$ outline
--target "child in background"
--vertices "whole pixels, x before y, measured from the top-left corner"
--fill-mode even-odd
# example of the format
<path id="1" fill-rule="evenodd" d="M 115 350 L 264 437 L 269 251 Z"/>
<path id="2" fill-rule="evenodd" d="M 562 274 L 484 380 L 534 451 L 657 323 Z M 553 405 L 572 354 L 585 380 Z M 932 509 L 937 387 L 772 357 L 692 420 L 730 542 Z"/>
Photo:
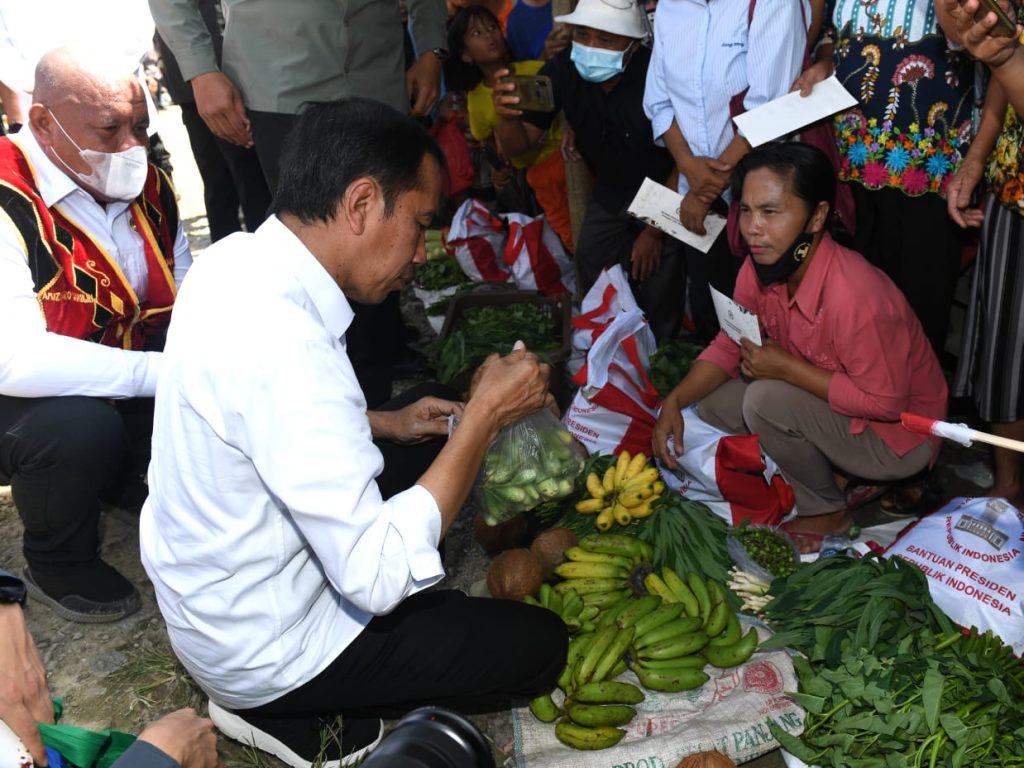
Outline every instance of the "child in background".
<path id="1" fill-rule="evenodd" d="M 510 67 L 517 75 L 535 75 L 543 65 L 540 60 L 512 61 L 498 18 L 486 6 L 474 5 L 462 9 L 450 23 L 448 38 L 449 57 L 445 67 L 446 85 L 450 90 L 466 90 L 470 132 L 475 139 L 493 146 L 499 156 L 507 160 L 515 169 L 526 169 L 526 179 L 549 222 L 568 250 L 572 249 L 571 231 L 564 163 L 560 150 L 562 130 L 560 119 L 553 125 L 540 148 L 509 158 L 497 143 L 494 132 L 499 119 L 494 109 L 491 94 L 495 81 L 494 72 Z"/>

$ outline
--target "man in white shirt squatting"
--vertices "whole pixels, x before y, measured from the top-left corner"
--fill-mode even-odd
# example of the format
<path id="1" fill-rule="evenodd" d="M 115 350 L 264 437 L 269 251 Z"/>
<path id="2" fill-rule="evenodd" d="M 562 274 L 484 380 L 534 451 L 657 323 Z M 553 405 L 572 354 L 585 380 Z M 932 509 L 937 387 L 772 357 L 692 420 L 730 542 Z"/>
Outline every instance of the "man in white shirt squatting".
<path id="1" fill-rule="evenodd" d="M 425 262 L 424 231 L 434 215 L 442 188 L 443 154 L 416 122 L 377 102 L 353 99 L 311 106 L 303 113 L 286 147 L 273 215 L 253 234 L 236 233 L 212 246 L 193 270 L 176 306 L 157 397 L 149 496 L 140 521 L 142 553 L 176 654 L 210 697 L 210 716 L 225 734 L 271 752 L 292 766 L 309 766 L 321 749 L 320 726 L 342 714 L 341 747 L 328 753 L 326 765 L 351 764 L 378 741 L 381 720 L 428 703 L 470 713 L 499 709 L 550 689 L 565 662 L 567 635 L 558 616 L 517 602 L 470 598 L 458 591 L 421 592 L 445 575 L 437 548 L 467 496 L 487 448 L 502 427 L 546 405 L 549 369 L 523 348 L 488 361 L 468 404 L 428 397 L 395 411 L 368 411 L 346 353 L 345 333 L 353 316 L 349 301 L 379 302 L 411 278 L 413 264 Z M 378 444 L 415 443 L 446 433 L 449 414 L 459 415 L 461 424 L 430 464 L 395 467 L 383 459 Z M 411 480 L 392 496 L 382 490 L 395 470 L 408 473 Z"/>
<path id="2" fill-rule="evenodd" d="M 164 337 L 177 290 L 192 261 L 171 186 L 163 172 L 147 163 L 147 107 L 132 61 L 112 60 L 80 47 L 50 51 L 38 62 L 28 122 L 15 136 L 0 138 L 0 328 L 0 484 L 10 482 L 14 500 L 24 523 L 25 580 L 32 596 L 69 620 L 92 623 L 117 620 L 137 610 L 141 602 L 134 586 L 98 556 L 100 500 L 138 512 L 146 492 L 143 478 L 148 463 L 153 401 Z"/>

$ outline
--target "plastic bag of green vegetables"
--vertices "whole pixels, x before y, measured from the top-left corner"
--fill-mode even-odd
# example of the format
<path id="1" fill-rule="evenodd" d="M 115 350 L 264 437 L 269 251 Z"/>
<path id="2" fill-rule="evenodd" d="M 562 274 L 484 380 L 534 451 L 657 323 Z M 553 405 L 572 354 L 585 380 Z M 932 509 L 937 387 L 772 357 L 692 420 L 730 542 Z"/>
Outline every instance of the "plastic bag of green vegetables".
<path id="1" fill-rule="evenodd" d="M 545 408 L 503 429 L 487 452 L 474 492 L 476 500 L 486 524 L 496 525 L 536 506 L 543 502 L 566 497 L 573 493 L 575 480 L 583 466 L 585 458 L 582 450 L 550 410 Z"/>
<path id="2" fill-rule="evenodd" d="M 799 551 L 790 537 L 780 529 L 768 526 L 743 524 L 730 530 L 727 542 L 728 553 L 739 569 L 752 575 L 758 579 L 769 583 L 776 578 L 784 578 L 792 574 L 799 562 Z"/>

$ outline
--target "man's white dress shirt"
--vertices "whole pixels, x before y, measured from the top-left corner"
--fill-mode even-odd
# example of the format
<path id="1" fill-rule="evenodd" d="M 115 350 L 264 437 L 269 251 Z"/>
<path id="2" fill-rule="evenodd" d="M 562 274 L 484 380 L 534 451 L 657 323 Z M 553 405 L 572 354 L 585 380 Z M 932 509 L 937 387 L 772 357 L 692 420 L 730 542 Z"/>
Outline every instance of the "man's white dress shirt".
<path id="1" fill-rule="evenodd" d="M 110 398 L 149 397 L 154 395 L 161 353 L 124 350 L 48 332 L 33 284 L 25 242 L 7 214 L 0 208 L 0 328 L 6 329 L 0 336 L 0 395 L 27 397 L 79 395 Z M 42 150 L 28 125 L 10 139 L 25 151 L 35 174 L 39 194 L 47 208 L 58 210 L 91 236 L 95 242 L 109 254 L 121 270 L 141 302 L 145 300 L 148 289 L 148 272 L 142 236 L 131 227 L 130 203 L 117 201 L 103 206 L 65 174 Z M 180 222 L 174 246 L 174 278 L 179 287 L 193 260 Z"/>
<path id="2" fill-rule="evenodd" d="M 441 531 L 440 512 L 430 492 L 418 485 L 383 502 L 375 480 L 384 463 L 372 440 L 365 401 L 347 356 L 344 335 L 354 316 L 348 302 L 329 274 L 288 228 L 272 215 L 254 234 L 236 233 L 213 245 L 193 268 L 175 306 L 157 392 L 149 497 L 142 512 L 140 531 L 142 560 L 155 588 L 173 648 L 186 668 L 217 703 L 237 709 L 263 705 L 304 684 L 326 668 L 376 615 L 388 613 L 406 597 L 437 582 L 444 574 L 437 549 Z"/>
<path id="3" fill-rule="evenodd" d="M 647 78 L 644 100 L 645 111 L 652 124 L 654 138 L 660 145 L 674 118 L 694 155 L 718 158 L 737 134 L 728 109 L 731 98 L 749 88 L 743 102 L 747 111 L 788 93 L 801 72 L 811 12 L 806 0 L 757 0 L 752 21 L 749 17 L 751 0 L 661 0 L 655 14 L 653 54 Z M 689 188 L 687 178 L 679 174 L 678 192 L 684 196 Z"/>

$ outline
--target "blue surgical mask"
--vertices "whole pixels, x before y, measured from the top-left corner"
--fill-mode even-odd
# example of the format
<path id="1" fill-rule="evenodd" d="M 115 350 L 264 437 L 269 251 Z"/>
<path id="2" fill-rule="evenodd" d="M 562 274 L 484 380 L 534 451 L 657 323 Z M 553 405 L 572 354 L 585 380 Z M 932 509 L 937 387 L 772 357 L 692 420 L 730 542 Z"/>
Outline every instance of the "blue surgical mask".
<path id="1" fill-rule="evenodd" d="M 602 83 L 622 73 L 625 67 L 624 62 L 625 50 L 618 51 L 588 46 L 572 42 L 571 58 L 580 76 L 585 80 L 595 83 Z"/>

